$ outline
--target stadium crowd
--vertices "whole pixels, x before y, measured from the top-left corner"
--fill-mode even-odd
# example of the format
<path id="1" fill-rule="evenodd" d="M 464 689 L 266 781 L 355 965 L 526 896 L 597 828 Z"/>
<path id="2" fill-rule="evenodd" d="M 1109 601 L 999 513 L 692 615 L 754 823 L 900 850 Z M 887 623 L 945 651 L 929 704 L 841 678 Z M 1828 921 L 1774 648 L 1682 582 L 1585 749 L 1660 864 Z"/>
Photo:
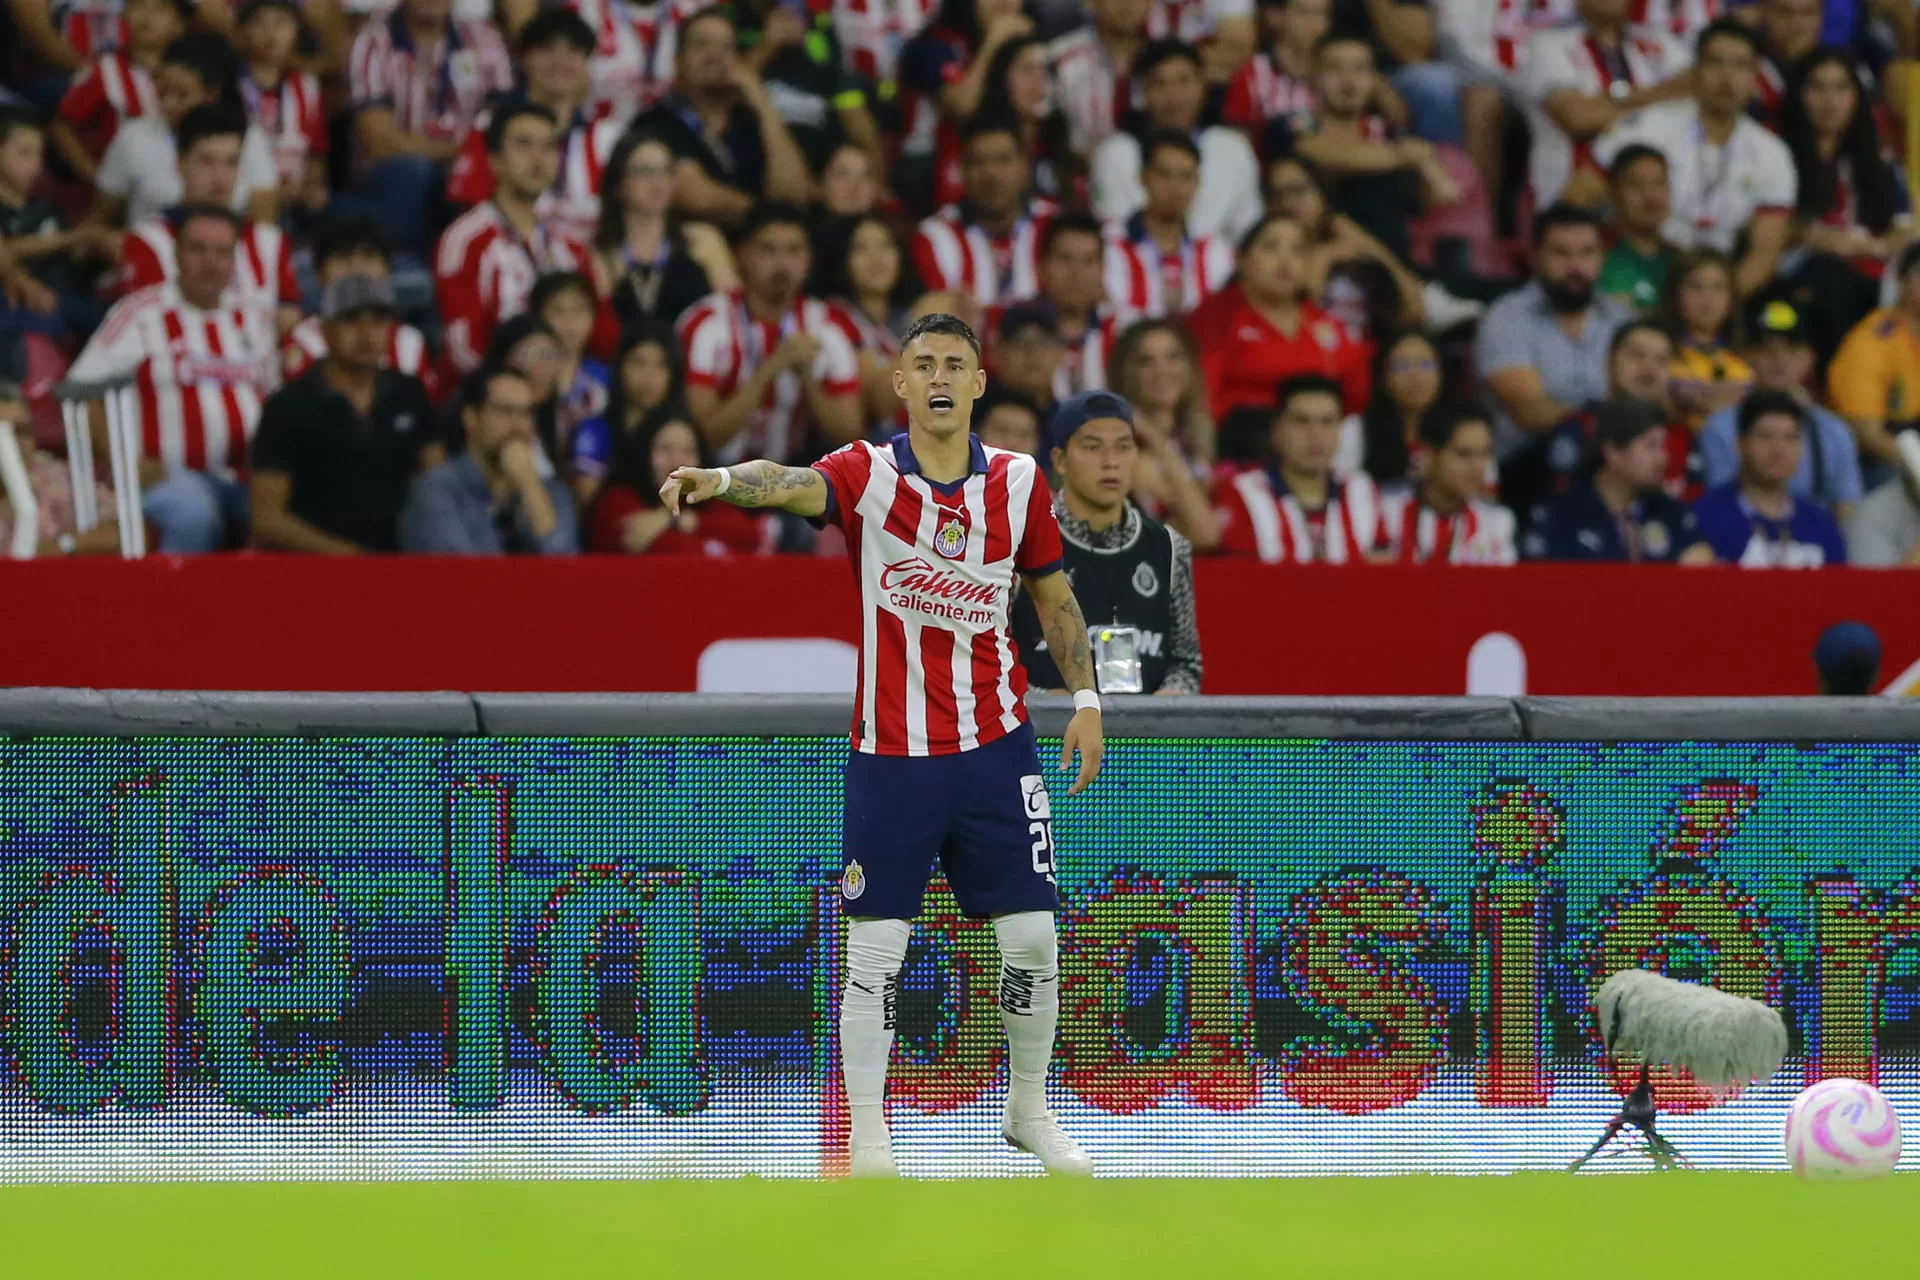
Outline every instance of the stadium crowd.
<path id="1" fill-rule="evenodd" d="M 45 554 L 115 552 L 113 524 L 77 528 L 55 385 L 134 383 L 143 517 L 158 550 L 470 553 L 840 553 L 835 532 L 716 504 L 674 518 L 656 492 L 672 467 L 764 457 L 802 465 L 851 440 L 904 430 L 889 371 L 906 324 L 932 310 L 957 312 L 979 331 L 991 379 L 973 420 L 985 443 L 1039 455 L 1080 538 L 1162 523 L 1195 553 L 1290 561 L 1504 564 L 1527 558 L 1781 566 L 1920 565 L 1920 491 L 1898 438 L 1920 418 L 1920 255 L 1907 192 L 1920 20 L 1896 0 L 1193 0 L 566 0 L 243 0 L 7 0 L 12 35 L 0 123 L 0 372 L 15 388 L 0 413 L 23 427 Z M 1131 439 L 1053 434 L 1054 405 L 1100 387 L 1131 403 Z"/>

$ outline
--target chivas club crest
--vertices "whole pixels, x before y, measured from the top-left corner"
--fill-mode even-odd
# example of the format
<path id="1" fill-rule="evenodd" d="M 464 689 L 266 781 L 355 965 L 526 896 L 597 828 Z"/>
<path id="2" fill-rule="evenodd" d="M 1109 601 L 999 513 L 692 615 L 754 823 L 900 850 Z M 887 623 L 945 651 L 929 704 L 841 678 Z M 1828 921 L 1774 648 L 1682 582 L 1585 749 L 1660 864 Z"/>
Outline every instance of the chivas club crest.
<path id="1" fill-rule="evenodd" d="M 937 525 L 934 543 L 936 551 L 945 558 L 957 560 L 965 556 L 969 532 L 968 522 L 964 511 L 942 511 Z"/>

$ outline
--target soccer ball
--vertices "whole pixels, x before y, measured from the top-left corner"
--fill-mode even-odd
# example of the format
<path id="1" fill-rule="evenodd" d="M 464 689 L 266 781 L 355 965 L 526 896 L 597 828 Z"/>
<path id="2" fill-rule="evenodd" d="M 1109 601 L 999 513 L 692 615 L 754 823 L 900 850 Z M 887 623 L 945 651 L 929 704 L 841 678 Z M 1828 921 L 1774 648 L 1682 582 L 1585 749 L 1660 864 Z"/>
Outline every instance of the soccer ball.
<path id="1" fill-rule="evenodd" d="M 1785 1152 L 1790 1165 L 1801 1178 L 1850 1180 L 1881 1176 L 1894 1170 L 1901 1150 L 1899 1118 L 1882 1093 L 1871 1084 L 1837 1076 L 1819 1082 L 1802 1091 L 1791 1104 L 1785 1127 Z"/>

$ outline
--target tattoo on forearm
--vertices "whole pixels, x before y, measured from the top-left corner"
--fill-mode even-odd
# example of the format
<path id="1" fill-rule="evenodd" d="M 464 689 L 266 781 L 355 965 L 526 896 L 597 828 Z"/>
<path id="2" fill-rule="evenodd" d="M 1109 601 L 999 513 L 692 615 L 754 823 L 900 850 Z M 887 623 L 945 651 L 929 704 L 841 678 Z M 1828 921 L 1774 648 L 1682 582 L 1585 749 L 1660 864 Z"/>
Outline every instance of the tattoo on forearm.
<path id="1" fill-rule="evenodd" d="M 719 496 L 722 501 L 749 508 L 781 506 L 793 496 L 809 487 L 818 473 L 807 467 L 789 467 L 763 459 L 735 465 L 731 469 L 731 482 L 726 492 Z"/>
<path id="2" fill-rule="evenodd" d="M 1077 600 L 1070 591 L 1056 607 L 1044 611 L 1043 628 L 1049 651 L 1053 656 L 1068 691 L 1093 690 L 1096 686 L 1087 626 Z"/>

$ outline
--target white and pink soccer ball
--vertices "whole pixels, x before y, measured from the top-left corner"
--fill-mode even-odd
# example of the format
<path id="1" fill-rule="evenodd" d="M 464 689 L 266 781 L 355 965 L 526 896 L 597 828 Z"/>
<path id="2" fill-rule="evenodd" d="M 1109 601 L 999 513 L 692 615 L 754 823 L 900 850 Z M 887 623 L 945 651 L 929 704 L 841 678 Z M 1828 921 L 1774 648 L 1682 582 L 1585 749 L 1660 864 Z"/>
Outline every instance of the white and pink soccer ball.
<path id="1" fill-rule="evenodd" d="M 1853 1079 L 1835 1076 L 1802 1090 L 1790 1106 L 1785 1127 L 1786 1158 L 1796 1174 L 1806 1179 L 1845 1180 L 1878 1177 L 1894 1171 L 1901 1149 L 1899 1118 L 1884 1095 L 1875 1086 Z"/>

